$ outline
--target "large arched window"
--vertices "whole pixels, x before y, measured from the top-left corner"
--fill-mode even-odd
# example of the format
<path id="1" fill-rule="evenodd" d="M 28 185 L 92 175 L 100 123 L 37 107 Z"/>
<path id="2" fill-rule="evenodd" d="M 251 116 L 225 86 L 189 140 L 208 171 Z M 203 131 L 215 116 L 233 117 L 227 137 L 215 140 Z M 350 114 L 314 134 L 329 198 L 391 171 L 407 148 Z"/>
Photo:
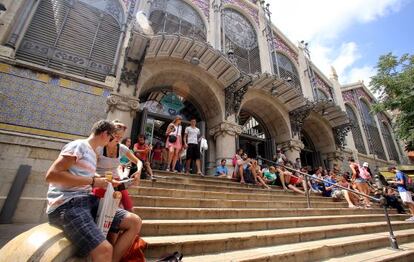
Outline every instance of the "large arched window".
<path id="1" fill-rule="evenodd" d="M 370 109 L 368 105 L 364 100 L 360 100 L 362 114 L 364 123 L 366 124 L 368 133 L 366 134 L 368 139 L 368 143 L 370 143 L 370 148 L 375 152 L 370 152 L 376 155 L 380 158 L 386 160 L 386 156 L 383 147 L 381 140 L 379 131 L 377 127 L 376 122 L 373 116 L 370 112 Z"/>
<path id="2" fill-rule="evenodd" d="M 275 73 L 278 72 L 277 66 L 278 64 L 280 76 L 283 79 L 290 79 L 290 84 L 295 87 L 301 90 L 300 80 L 299 75 L 295 66 L 289 58 L 283 54 L 279 53 L 277 53 L 277 62 L 273 52 L 273 58 L 272 56 L 274 71 Z"/>
<path id="3" fill-rule="evenodd" d="M 202 41 L 206 41 L 206 29 L 203 21 L 199 14 L 188 4 L 180 0 L 156 0 L 152 3 L 150 17 L 154 33 L 178 34 L 191 37 Z"/>
<path id="4" fill-rule="evenodd" d="M 118 0 L 80 0 L 76 1 L 66 0 L 41 0 L 36 10 L 28 28 L 16 53 L 16 58 L 65 72 L 97 80 L 104 81 L 106 76 L 115 72 L 116 55 L 120 45 L 121 28 L 124 21 L 124 12 Z"/>
<path id="5" fill-rule="evenodd" d="M 358 119 L 354 111 L 349 105 L 345 105 L 347 114 L 350 120 L 350 123 L 352 123 L 352 127 L 351 130 L 356 148 L 360 153 L 366 154 L 367 152 L 365 147 L 363 138 L 360 125 L 359 124 Z"/>
<path id="6" fill-rule="evenodd" d="M 387 123 L 383 122 L 382 122 L 381 126 L 383 138 L 387 148 L 390 160 L 394 160 L 398 162 L 399 162 L 399 158 L 397 150 L 394 143 L 390 129 L 390 127 Z"/>
<path id="7" fill-rule="evenodd" d="M 233 52 L 234 54 L 235 61 L 239 69 L 245 73 L 253 73 L 261 72 L 260 57 L 258 43 L 255 29 L 249 21 L 240 13 L 232 9 L 224 9 L 222 19 L 222 28 L 224 35 L 224 50 L 226 53 Z"/>

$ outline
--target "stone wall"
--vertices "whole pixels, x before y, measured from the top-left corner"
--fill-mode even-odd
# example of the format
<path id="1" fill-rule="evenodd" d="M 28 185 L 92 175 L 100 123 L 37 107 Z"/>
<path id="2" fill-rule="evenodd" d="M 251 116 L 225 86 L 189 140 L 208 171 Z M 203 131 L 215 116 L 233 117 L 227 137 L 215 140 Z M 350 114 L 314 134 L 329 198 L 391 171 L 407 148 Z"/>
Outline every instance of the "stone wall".
<path id="1" fill-rule="evenodd" d="M 93 123 L 100 119 L 106 118 L 106 98 L 109 94 L 108 90 L 54 76 L 12 66 L 5 64 L 0 64 L 0 89 L 1 93 L 0 102 L 0 129 L 13 130 L 12 126 L 26 127 L 34 129 L 51 131 L 68 134 L 66 137 L 62 136 L 60 138 L 75 138 L 81 136 L 87 136 Z M 54 136 L 51 134 L 43 134 L 47 136 Z"/>
<path id="2" fill-rule="evenodd" d="M 13 223 L 38 223 L 46 221 L 45 211 L 46 205 L 46 200 L 47 185 L 45 179 L 45 174 L 52 163 L 57 157 L 62 147 L 67 141 L 8 132 L 2 131 L 0 133 L 0 208 L 2 208 L 5 200 L 14 180 L 20 165 L 31 165 L 31 171 L 23 191 L 16 211 L 13 218 Z"/>

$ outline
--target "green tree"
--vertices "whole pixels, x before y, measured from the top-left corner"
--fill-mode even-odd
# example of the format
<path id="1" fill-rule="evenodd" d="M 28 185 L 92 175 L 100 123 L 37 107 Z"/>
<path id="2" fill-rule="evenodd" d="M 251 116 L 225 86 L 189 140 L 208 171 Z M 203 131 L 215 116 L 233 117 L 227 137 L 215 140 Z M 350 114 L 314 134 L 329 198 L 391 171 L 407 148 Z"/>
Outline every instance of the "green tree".
<path id="1" fill-rule="evenodd" d="M 414 55 L 405 54 L 400 57 L 395 56 L 391 53 L 389 53 L 380 57 L 377 66 L 377 74 L 371 78 L 370 84 L 378 96 L 380 101 L 373 107 L 374 112 L 392 111 L 396 113 L 396 120 L 394 124 L 394 129 L 398 137 L 406 142 L 409 150 L 414 150 Z"/>

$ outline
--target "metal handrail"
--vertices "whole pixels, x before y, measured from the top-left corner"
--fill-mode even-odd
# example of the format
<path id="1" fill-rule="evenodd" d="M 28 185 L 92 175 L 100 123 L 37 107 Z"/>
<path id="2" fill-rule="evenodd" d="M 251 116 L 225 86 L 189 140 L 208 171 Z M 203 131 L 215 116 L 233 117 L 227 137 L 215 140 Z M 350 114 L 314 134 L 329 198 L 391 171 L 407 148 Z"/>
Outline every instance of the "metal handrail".
<path id="1" fill-rule="evenodd" d="M 283 167 L 288 170 L 301 174 L 305 177 L 305 181 L 307 188 L 305 191 L 305 196 L 306 194 L 308 208 L 311 208 L 310 202 L 310 198 L 308 184 L 308 179 L 315 180 L 321 182 L 326 183 L 361 196 L 366 197 L 376 202 L 378 202 L 382 205 L 384 209 L 384 213 L 388 227 L 389 231 L 389 235 L 390 243 L 392 249 L 399 249 L 397 241 L 393 231 L 387 207 L 387 202 L 383 194 L 380 198 L 376 198 L 357 191 L 353 190 L 320 178 L 314 177 L 311 175 L 300 171 L 291 167 L 285 166 L 273 161 L 258 156 L 257 158 L 269 163 L 271 163 L 277 166 Z M 291 176 L 299 177 L 293 174 Z"/>

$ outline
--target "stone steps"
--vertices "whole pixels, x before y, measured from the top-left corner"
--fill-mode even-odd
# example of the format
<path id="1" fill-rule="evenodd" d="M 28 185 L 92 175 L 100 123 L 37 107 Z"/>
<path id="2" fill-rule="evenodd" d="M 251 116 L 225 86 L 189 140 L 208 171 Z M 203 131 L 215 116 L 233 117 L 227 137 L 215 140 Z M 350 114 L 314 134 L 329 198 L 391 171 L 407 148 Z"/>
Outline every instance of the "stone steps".
<path id="1" fill-rule="evenodd" d="M 311 227 L 323 225 L 335 225 L 351 223 L 383 222 L 386 218 L 381 214 L 371 214 L 369 215 L 355 215 L 329 216 L 285 217 L 277 218 L 223 219 L 202 219 L 174 220 L 143 220 L 142 235 L 147 236 L 185 235 L 190 234 L 227 233 L 225 232 L 239 232 L 277 229 L 303 227 Z M 390 217 L 392 221 L 400 221 L 409 217 L 406 215 L 393 215 Z"/>
<path id="2" fill-rule="evenodd" d="M 227 250 L 221 253 L 208 255 L 186 256 L 184 262 L 197 262 L 201 261 L 216 262 L 236 261 L 243 262 L 249 261 L 250 262 L 276 261 L 293 262 L 304 262 L 319 261 L 330 258 L 365 252 L 374 249 L 385 248 L 389 246 L 388 232 L 381 232 L 379 233 L 374 233 L 341 237 L 332 238 L 315 241 L 299 242 L 293 244 L 289 244 L 256 248 L 248 248 L 243 250 L 231 251 Z M 414 242 L 414 229 L 400 230 L 395 232 L 399 243 L 405 243 Z M 357 261 L 363 261 L 356 256 Z M 376 261 L 387 261 L 380 259 Z M 352 260 L 344 260 L 347 261 L 354 261 Z"/>
<path id="3" fill-rule="evenodd" d="M 239 232 L 212 234 L 178 235 L 170 236 L 143 237 L 148 244 L 148 248 L 145 254 L 149 257 L 156 257 L 160 254 L 172 252 L 175 250 L 179 250 L 188 256 L 209 254 L 213 253 L 226 252 L 233 250 L 240 250 L 258 247 L 281 245 L 292 243 L 305 242 L 337 237 L 352 236 L 382 232 L 387 230 L 387 226 L 386 222 L 373 222 L 369 223 L 359 223 L 309 227 L 301 227 L 285 229 L 265 230 L 257 231 Z M 394 230 L 403 230 L 412 228 L 412 223 L 397 221 L 393 223 Z"/>
<path id="4" fill-rule="evenodd" d="M 221 192 L 206 190 L 207 191 L 199 190 L 189 190 L 177 189 L 161 188 L 138 186 L 140 187 L 131 187 L 129 190 L 130 195 L 155 196 L 172 197 L 195 198 L 215 199 L 236 200 L 282 200 L 303 201 L 306 199 L 305 196 L 297 194 L 287 194 L 282 191 L 272 192 L 259 192 L 254 194 L 238 193 L 233 193 Z M 324 197 L 312 194 L 310 195 L 311 199 L 321 202 L 323 201 L 332 202 L 331 198 Z"/>
<path id="5" fill-rule="evenodd" d="M 179 207 L 202 208 L 306 208 L 307 204 L 306 201 L 280 201 L 276 199 L 272 201 L 234 200 L 211 199 L 195 198 L 162 197 L 158 196 L 140 196 L 136 195 L 132 197 L 131 195 L 134 205 L 157 207 Z M 327 201 L 320 202 L 312 201 L 312 207 L 317 208 L 333 208 L 348 207 L 347 203 L 343 202 L 325 202 Z"/>
<path id="6" fill-rule="evenodd" d="M 165 207 L 148 207 L 136 206 L 134 208 L 134 212 L 144 219 L 224 219 L 243 218 L 288 217 L 311 216 L 321 216 L 344 215 L 371 214 L 383 214 L 383 209 L 360 209 L 338 208 L 332 208 L 328 209 L 324 208 L 313 208 L 309 209 L 305 208 L 293 208 L 289 209 L 285 208 L 271 209 L 225 208 L 187 208 Z M 396 213 L 393 209 L 390 213 Z"/>
<path id="7" fill-rule="evenodd" d="M 352 261 L 375 262 L 410 262 L 414 261 L 414 241 L 409 243 L 405 243 L 399 246 L 399 250 L 394 250 L 389 247 L 371 250 L 347 256 L 325 260 L 325 262 L 345 262 Z"/>

